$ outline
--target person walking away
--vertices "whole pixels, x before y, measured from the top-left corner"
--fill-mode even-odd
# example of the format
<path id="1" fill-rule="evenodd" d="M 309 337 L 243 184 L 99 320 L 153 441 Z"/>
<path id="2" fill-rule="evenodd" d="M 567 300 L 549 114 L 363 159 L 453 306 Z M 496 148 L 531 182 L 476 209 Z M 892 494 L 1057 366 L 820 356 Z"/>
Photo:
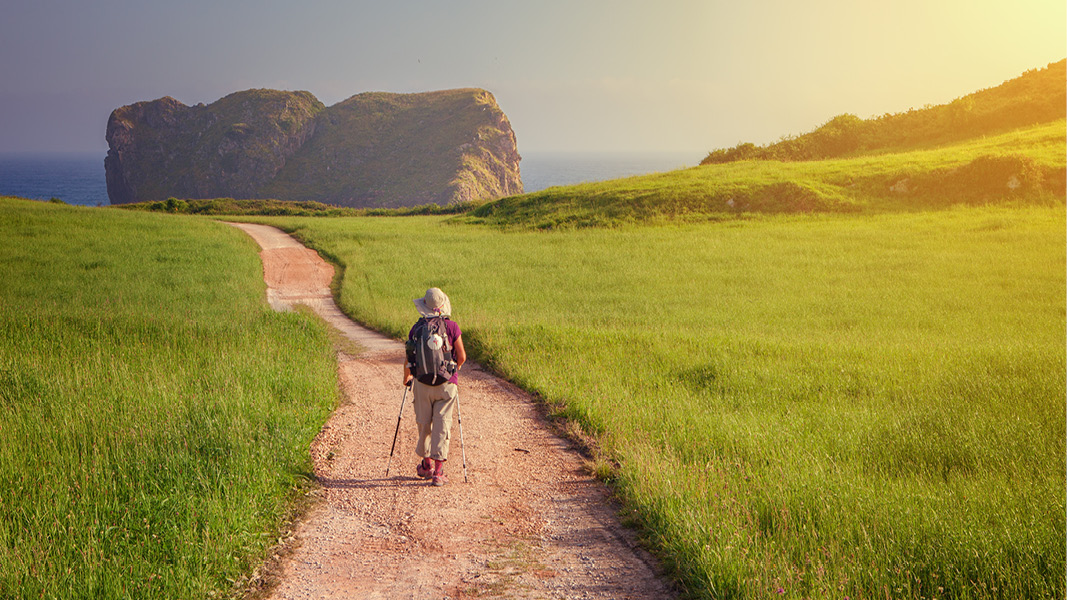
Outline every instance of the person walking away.
<path id="1" fill-rule="evenodd" d="M 458 401 L 458 372 L 467 359 L 459 325 L 451 319 L 451 308 L 449 297 L 437 287 L 427 290 L 424 296 L 413 301 L 421 317 L 411 328 L 406 346 L 407 360 L 404 369 L 403 384 L 413 386 L 414 405 L 418 434 L 415 451 L 421 459 L 416 468 L 417 475 L 424 479 L 431 479 L 434 486 L 443 486 L 447 481 L 444 471 L 444 464 L 448 458 L 453 411 Z"/>

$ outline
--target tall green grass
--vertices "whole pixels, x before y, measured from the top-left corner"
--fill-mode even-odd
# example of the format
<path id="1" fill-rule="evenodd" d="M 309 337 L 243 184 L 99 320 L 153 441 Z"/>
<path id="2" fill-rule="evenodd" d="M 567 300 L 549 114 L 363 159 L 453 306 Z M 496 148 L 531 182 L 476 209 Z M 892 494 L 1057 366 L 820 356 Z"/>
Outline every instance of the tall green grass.
<path id="1" fill-rule="evenodd" d="M 262 274 L 254 242 L 226 225 L 200 219 L 71 207 L 0 198 L 0 566 L 0 598 L 192 598 L 227 593 L 262 560 L 298 490 L 311 476 L 307 447 L 337 399 L 335 366 L 324 327 L 306 315 L 272 313 L 264 301 Z"/>
<path id="2" fill-rule="evenodd" d="M 471 355 L 550 402 L 598 437 L 610 475 L 629 510 L 691 596 L 702 598 L 1062 598 L 1065 562 L 1065 212 L 1061 208 L 974 208 L 868 216 L 765 217 L 704 224 L 542 232 L 508 231 L 458 224 L 437 218 L 274 219 L 345 266 L 340 303 L 353 316 L 393 335 L 403 335 L 415 315 L 410 301 L 432 284 L 449 292 Z"/>

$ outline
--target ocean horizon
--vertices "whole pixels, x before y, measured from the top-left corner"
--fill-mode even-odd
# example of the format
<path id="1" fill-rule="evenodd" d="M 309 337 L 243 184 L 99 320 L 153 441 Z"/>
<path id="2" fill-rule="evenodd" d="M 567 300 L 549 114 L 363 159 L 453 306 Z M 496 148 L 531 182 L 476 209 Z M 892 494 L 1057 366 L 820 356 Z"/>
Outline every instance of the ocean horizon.
<path id="1" fill-rule="evenodd" d="M 104 154 L 62 154 L 6 155 L 0 156 L 0 196 L 14 196 L 44 201 L 56 198 L 68 204 L 86 206 L 109 206 L 104 169 Z M 704 155 L 698 153 L 668 152 L 635 153 L 629 152 L 595 153 L 563 152 L 532 152 L 523 154 L 520 169 L 525 191 L 533 192 L 555 186 L 602 181 L 637 175 L 668 171 L 697 165 Z"/>

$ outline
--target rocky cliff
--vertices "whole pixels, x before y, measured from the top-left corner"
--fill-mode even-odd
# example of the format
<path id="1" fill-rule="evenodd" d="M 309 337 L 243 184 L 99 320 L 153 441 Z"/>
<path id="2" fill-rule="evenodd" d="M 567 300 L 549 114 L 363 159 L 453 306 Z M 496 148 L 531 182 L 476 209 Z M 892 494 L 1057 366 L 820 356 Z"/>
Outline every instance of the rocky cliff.
<path id="1" fill-rule="evenodd" d="M 523 192 L 515 137 L 509 122 L 490 93 L 476 88 L 413 94 L 365 93 L 327 108 L 309 93 L 256 90 L 235 93 L 208 105 L 187 106 L 169 97 L 122 107 L 113 111 L 106 130 L 109 149 L 105 164 L 109 197 L 113 204 L 159 200 L 169 197 L 190 198 L 226 197 L 316 201 L 350 207 L 395 207 L 496 198 Z"/>

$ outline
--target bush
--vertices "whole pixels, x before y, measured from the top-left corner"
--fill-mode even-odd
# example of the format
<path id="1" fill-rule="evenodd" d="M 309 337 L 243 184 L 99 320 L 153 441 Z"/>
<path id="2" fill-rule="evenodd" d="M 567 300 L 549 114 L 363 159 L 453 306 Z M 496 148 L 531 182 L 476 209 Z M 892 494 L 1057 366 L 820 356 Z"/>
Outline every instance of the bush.
<path id="1" fill-rule="evenodd" d="M 756 159 L 760 157 L 760 149 L 752 143 L 743 143 L 729 149 L 720 149 L 710 152 L 706 158 L 702 160 L 701 165 L 714 164 L 721 164 L 738 161 Z"/>
<path id="2" fill-rule="evenodd" d="M 169 197 L 166 202 L 165 207 L 165 211 L 172 213 L 184 213 L 188 212 L 189 205 L 188 202 L 173 197 Z"/>
<path id="3" fill-rule="evenodd" d="M 1030 157 L 1015 154 L 1005 155 L 983 155 L 960 167 L 935 171 L 914 181 L 914 192 L 925 197 L 940 198 L 950 203 L 984 204 L 1000 201 L 1008 201 L 1042 192 L 1046 178 L 1044 170 Z"/>

